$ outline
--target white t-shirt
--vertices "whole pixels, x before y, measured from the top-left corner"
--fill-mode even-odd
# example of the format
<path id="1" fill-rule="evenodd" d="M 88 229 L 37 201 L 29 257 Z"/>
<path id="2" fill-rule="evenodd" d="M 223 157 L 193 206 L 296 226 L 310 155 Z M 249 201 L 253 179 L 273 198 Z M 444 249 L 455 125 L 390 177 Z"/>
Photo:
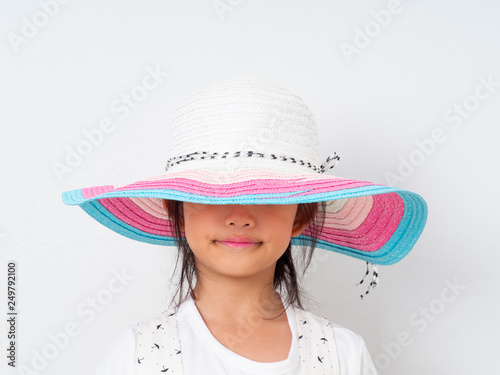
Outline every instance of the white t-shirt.
<path id="1" fill-rule="evenodd" d="M 178 332 L 182 350 L 182 358 L 185 375 L 213 374 L 248 375 L 301 375 L 297 330 L 294 307 L 286 309 L 288 321 L 292 334 L 292 343 L 288 358 L 282 361 L 270 363 L 263 363 L 250 360 L 231 351 L 218 342 L 205 324 L 193 300 L 188 298 L 179 308 L 177 315 Z M 362 337 L 345 328 L 332 323 L 339 358 L 340 370 L 340 375 L 376 375 L 376 371 Z M 137 365 L 136 352 L 137 328 L 128 328 L 114 343 L 108 350 L 97 371 L 96 375 L 137 375 Z M 319 342 L 322 337 L 314 337 L 315 332 L 311 332 L 311 339 Z"/>

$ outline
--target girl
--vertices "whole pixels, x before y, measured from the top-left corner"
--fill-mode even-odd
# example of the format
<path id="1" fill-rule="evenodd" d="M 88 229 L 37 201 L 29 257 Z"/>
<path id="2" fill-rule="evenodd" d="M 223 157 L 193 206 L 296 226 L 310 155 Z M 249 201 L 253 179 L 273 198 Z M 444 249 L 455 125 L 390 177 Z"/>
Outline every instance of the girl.
<path id="1" fill-rule="evenodd" d="M 399 261 L 410 251 L 425 226 L 427 211 L 425 202 L 419 195 L 400 189 L 323 174 L 339 160 L 335 153 L 321 164 L 319 160 L 318 137 L 313 116 L 302 100 L 285 89 L 259 78 L 242 76 L 210 87 L 188 98 L 177 111 L 166 173 L 125 186 L 103 186 L 65 192 L 62 197 L 67 204 L 78 205 L 98 221 L 113 230 L 132 239 L 155 244 L 176 245 L 181 268 L 175 303 L 171 309 L 126 331 L 110 349 L 98 370 L 99 375 L 159 374 L 315 374 L 370 375 L 376 372 L 363 340 L 348 329 L 335 325 L 304 310 L 297 280 L 296 259 L 303 259 L 302 273 L 307 268 L 315 247 L 348 255 L 373 264 L 389 265 Z M 292 245 L 296 245 L 297 256 L 292 256 Z M 378 276 L 374 269 L 372 286 Z"/>

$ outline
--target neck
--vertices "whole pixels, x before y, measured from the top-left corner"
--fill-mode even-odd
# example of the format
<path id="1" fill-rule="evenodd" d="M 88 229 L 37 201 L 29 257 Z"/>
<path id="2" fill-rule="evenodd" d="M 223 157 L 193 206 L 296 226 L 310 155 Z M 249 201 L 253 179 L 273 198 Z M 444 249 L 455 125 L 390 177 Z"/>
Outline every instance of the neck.
<path id="1" fill-rule="evenodd" d="M 279 295 L 274 288 L 273 284 L 274 274 L 274 266 L 262 274 L 236 278 L 222 275 L 209 275 L 205 274 L 199 270 L 197 282 L 194 289 L 195 301 L 197 307 L 204 319 L 213 320 L 240 320 L 246 317 L 252 317 L 252 319 L 270 319 L 275 318 L 284 312 L 284 308 Z"/>

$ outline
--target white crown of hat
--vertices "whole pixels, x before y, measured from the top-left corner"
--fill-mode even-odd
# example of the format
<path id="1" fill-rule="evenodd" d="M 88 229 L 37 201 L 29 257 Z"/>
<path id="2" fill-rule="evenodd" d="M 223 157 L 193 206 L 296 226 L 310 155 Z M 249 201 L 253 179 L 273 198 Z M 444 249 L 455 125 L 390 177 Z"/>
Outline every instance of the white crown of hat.
<path id="1" fill-rule="evenodd" d="M 317 172 L 320 164 L 317 127 L 313 115 L 301 98 L 281 87 L 261 78 L 245 75 L 213 85 L 193 95 L 183 102 L 176 112 L 167 169 L 175 172 L 190 169 L 202 169 L 207 171 L 224 173 L 228 171 L 228 165 L 231 172 L 242 169 L 259 169 L 299 174 Z"/>

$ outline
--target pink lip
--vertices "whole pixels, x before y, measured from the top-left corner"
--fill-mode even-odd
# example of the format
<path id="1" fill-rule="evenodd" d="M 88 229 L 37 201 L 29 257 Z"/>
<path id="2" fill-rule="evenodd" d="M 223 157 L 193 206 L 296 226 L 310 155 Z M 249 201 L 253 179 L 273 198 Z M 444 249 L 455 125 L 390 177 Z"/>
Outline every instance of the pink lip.
<path id="1" fill-rule="evenodd" d="M 252 246 L 257 244 L 260 242 L 256 242 L 247 238 L 235 237 L 230 237 L 222 241 L 216 241 L 219 242 L 219 243 L 229 247 L 238 248 L 243 248 Z"/>

